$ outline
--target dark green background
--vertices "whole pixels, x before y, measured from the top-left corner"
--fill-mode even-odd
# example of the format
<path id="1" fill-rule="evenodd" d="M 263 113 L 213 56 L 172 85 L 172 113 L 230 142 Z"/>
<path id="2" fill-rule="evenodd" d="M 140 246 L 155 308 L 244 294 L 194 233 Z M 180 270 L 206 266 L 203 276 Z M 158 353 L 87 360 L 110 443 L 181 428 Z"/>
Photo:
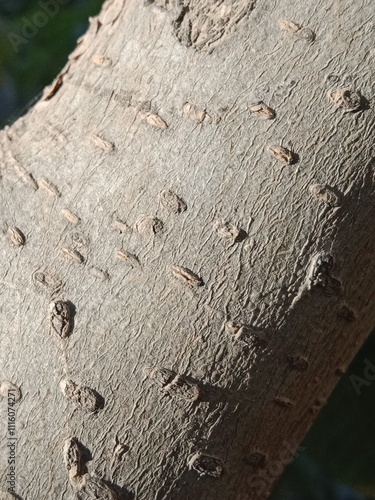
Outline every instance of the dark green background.
<path id="1" fill-rule="evenodd" d="M 351 375 L 364 376 L 364 360 L 367 359 L 375 364 L 375 338 L 373 334 L 364 346 L 339 384 L 299 449 L 298 454 L 288 467 L 273 495 L 271 500 L 351 500 L 375 497 L 375 382 L 362 387 L 361 395 L 357 395 L 351 380 Z M 0 0 L 0 126 L 10 123 L 26 110 L 35 96 L 39 95 L 45 85 L 49 84 L 66 62 L 68 54 L 73 50 L 77 38 L 86 31 L 88 17 L 98 13 L 104 0 L 65 0 L 66 4 L 60 6 L 56 15 L 49 18 L 45 26 L 38 29 L 34 37 L 19 45 L 19 51 L 15 52 L 9 39 L 15 41 L 17 36 L 21 36 L 26 22 L 33 21 L 35 15 L 43 11 L 41 4 L 56 0 Z"/>
<path id="2" fill-rule="evenodd" d="M 75 46 L 77 38 L 85 32 L 88 24 L 88 17 L 97 14 L 100 10 L 103 0 L 62 0 L 66 5 L 59 5 L 56 0 L 0 0 L 0 126 L 15 118 L 46 85 L 50 83 L 67 61 L 67 56 Z M 31 38 L 23 37 L 26 42 L 18 45 L 19 52 L 15 53 L 11 41 L 17 46 L 14 41 L 16 36 L 22 37 L 22 32 L 27 24 L 44 11 L 40 6 L 49 3 L 58 5 L 58 12 L 54 17 L 48 16 L 48 21 L 45 26 L 37 30 L 37 34 Z"/>

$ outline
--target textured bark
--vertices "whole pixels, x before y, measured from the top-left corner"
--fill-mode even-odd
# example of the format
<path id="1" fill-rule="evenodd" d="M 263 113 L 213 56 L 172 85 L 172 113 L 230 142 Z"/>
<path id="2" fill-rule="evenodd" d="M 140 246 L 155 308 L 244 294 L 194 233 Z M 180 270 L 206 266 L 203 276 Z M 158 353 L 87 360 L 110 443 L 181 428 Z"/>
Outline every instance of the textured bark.
<path id="1" fill-rule="evenodd" d="M 265 499 L 331 391 L 375 323 L 374 188 L 372 84 L 374 77 L 372 2 L 271 0 L 221 2 L 217 0 L 153 1 L 123 0 L 107 2 L 58 78 L 29 113 L 1 133 L 1 264 L 1 378 L 20 387 L 17 415 L 16 493 L 23 499 L 115 498 L 117 486 L 125 499 Z M 4 444 L 1 456 L 1 480 L 6 490 L 7 456 Z M 3 441 L 6 437 L 6 398 L 0 403 Z M 3 382 L 2 395 L 12 386 Z"/>

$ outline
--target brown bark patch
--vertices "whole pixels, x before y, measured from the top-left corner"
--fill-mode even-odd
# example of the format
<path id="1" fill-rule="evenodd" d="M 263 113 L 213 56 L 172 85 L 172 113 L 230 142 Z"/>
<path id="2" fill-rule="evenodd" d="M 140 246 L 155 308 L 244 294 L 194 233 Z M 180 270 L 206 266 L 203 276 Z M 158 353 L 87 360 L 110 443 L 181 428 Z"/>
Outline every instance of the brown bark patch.
<path id="1" fill-rule="evenodd" d="M 255 1 L 248 2 L 243 0 L 221 1 L 223 0 L 185 0 L 182 8 L 179 14 L 173 23 L 174 33 L 178 40 L 184 45 L 188 47 L 192 47 L 198 50 L 212 50 L 229 35 L 234 32 L 239 22 L 243 21 L 249 14 L 254 9 Z"/>

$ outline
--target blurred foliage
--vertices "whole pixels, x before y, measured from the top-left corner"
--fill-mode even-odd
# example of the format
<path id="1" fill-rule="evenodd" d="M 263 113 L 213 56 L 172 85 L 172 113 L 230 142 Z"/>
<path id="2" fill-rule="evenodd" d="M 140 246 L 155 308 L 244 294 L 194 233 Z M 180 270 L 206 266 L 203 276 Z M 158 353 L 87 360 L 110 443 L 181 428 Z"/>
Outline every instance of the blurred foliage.
<path id="1" fill-rule="evenodd" d="M 288 467 L 272 496 L 272 500 L 356 500 L 375 497 L 375 383 L 369 383 L 361 388 L 361 395 L 356 394 L 351 377 L 355 375 L 363 377 L 366 358 L 375 364 L 375 335 L 372 335 L 353 362 L 349 370 L 343 377 L 302 444 L 301 451 Z M 50 83 L 65 64 L 68 56 L 75 46 L 77 38 L 84 33 L 88 25 L 88 17 L 98 13 L 104 0 L 64 0 L 65 5 L 60 5 L 56 15 L 50 16 L 45 26 L 39 28 L 36 35 L 20 45 L 16 53 L 9 38 L 13 34 L 21 36 L 26 21 L 32 21 L 42 9 L 41 4 L 50 2 L 58 4 L 58 0 L 0 0 L 0 126 L 12 121 L 22 113 L 32 98 L 39 94 L 46 85 Z M 355 493 L 351 487 L 364 495 Z"/>
<path id="2" fill-rule="evenodd" d="M 366 500 L 369 498 L 355 491 L 346 485 L 335 481 L 315 463 L 308 458 L 307 455 L 298 458 L 291 464 L 279 483 L 276 489 L 269 500 Z"/>
<path id="3" fill-rule="evenodd" d="M 65 0 L 60 3 L 56 0 L 0 0 L 0 126 L 16 118 L 36 95 L 40 93 L 45 86 L 50 83 L 59 71 L 66 64 L 68 54 L 72 51 L 75 46 L 77 38 L 87 30 L 89 16 L 95 15 L 99 12 L 104 0 Z M 30 38 L 23 36 L 23 30 L 28 26 L 37 24 L 42 14 L 49 19 L 43 27 L 36 28 L 37 34 Z M 57 12 L 54 16 L 46 14 L 49 5 L 49 12 L 54 12 L 57 5 Z M 23 38 L 23 43 L 14 43 L 18 36 Z"/>

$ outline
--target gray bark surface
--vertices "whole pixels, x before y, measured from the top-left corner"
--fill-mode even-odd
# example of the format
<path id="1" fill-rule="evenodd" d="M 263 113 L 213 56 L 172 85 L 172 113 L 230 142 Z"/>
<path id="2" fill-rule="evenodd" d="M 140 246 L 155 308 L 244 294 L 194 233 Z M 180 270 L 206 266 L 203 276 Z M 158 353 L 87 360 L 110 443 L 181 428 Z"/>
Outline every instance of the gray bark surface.
<path id="1" fill-rule="evenodd" d="M 374 23 L 372 1 L 219 1 L 187 0 L 183 2 L 122 0 L 107 2 L 58 78 L 30 112 L 0 134 L 0 238 L 1 364 L 2 396 L 11 382 L 21 389 L 17 410 L 16 493 L 23 499 L 117 498 L 116 488 L 122 489 L 121 497 L 142 500 L 265 499 L 339 378 L 375 324 L 375 208 L 373 142 Z M 0 403 L 2 442 L 6 439 L 7 407 L 5 396 Z M 1 487 L 6 490 L 7 456 L 4 444 L 1 453 Z"/>

